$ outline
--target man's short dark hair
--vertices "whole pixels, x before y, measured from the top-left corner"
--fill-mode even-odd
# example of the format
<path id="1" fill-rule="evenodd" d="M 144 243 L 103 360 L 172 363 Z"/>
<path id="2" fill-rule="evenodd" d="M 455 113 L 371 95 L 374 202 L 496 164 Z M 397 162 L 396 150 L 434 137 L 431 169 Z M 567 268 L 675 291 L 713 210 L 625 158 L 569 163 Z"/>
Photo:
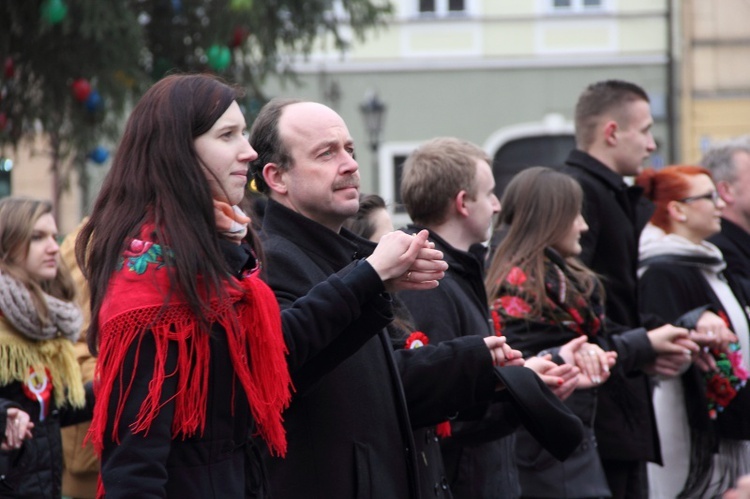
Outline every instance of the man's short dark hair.
<path id="1" fill-rule="evenodd" d="M 280 138 L 278 126 L 281 115 L 285 107 L 302 101 L 297 99 L 281 98 L 275 98 L 268 102 L 261 110 L 251 128 L 249 135 L 249 142 L 258 154 L 258 158 L 250 163 L 250 172 L 255 182 L 257 190 L 268 195 L 269 189 L 263 177 L 263 167 L 269 163 L 276 163 L 282 171 L 292 167 L 292 159 L 287 147 Z"/>
<path id="2" fill-rule="evenodd" d="M 641 87 L 633 83 L 621 80 L 606 80 L 590 84 L 579 97 L 575 110 L 575 130 L 577 147 L 585 151 L 594 141 L 596 128 L 600 117 L 609 112 L 621 112 L 627 104 L 640 100 L 650 102 L 648 95 Z"/>

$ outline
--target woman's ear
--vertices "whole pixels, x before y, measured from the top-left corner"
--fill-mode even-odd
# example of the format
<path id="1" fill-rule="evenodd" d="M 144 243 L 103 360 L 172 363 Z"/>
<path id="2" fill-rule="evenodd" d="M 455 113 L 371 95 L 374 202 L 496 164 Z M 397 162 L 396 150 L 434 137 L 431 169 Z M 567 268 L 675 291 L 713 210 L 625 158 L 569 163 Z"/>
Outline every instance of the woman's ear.
<path id="1" fill-rule="evenodd" d="M 276 163 L 268 163 L 263 167 L 262 174 L 263 172 L 263 177 L 270 190 L 279 194 L 286 194 L 287 190 L 284 174 L 286 170 L 282 170 Z"/>
<path id="2" fill-rule="evenodd" d="M 667 209 L 671 220 L 679 222 L 687 222 L 687 215 L 685 211 L 683 203 L 676 201 L 672 201 L 667 204 Z"/>

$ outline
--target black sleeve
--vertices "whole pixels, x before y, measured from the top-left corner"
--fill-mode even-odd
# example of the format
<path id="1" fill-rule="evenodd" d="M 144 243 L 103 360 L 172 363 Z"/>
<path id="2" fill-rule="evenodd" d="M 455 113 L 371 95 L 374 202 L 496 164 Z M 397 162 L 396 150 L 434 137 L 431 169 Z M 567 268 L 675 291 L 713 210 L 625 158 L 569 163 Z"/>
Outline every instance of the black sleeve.
<path id="1" fill-rule="evenodd" d="M 60 421 L 61 427 L 64 427 L 77 424 L 91 420 L 93 416 L 94 396 L 93 383 L 89 381 L 90 382 L 84 383 L 85 396 L 86 396 L 84 408 L 73 408 L 67 405 L 60 409 Z"/>
<path id="2" fill-rule="evenodd" d="M 411 422 L 414 428 L 431 426 L 456 416 L 458 411 L 472 408 L 489 402 L 493 396 L 498 381 L 494 373 L 491 356 L 481 336 L 466 336 L 437 344 L 409 350 L 395 350 L 394 355 L 403 385 Z"/>
<path id="3" fill-rule="evenodd" d="M 689 311 L 709 304 L 709 300 L 704 291 L 705 285 L 696 274 L 688 269 L 666 264 L 650 265 L 639 279 L 639 308 L 644 312 L 658 315 L 665 321 L 673 324 L 678 321 L 681 316 Z"/>
<path id="4" fill-rule="evenodd" d="M 578 337 L 576 333 L 554 324 L 544 323 L 537 321 L 519 319 L 503 320 L 502 327 L 502 333 L 507 339 L 508 344 L 513 348 L 520 350 L 525 358 L 535 356 L 543 351 L 556 354 L 560 347 L 569 341 Z"/>
<path id="5" fill-rule="evenodd" d="M 353 263 L 341 271 L 326 278 L 321 282 L 308 290 L 304 285 L 285 276 L 301 275 L 310 271 L 300 267 L 300 262 L 285 261 L 281 267 L 279 260 L 273 263 L 278 268 L 283 268 L 285 272 L 268 275 L 268 282 L 276 295 L 282 310 L 282 327 L 289 352 L 288 361 L 290 370 L 297 394 L 302 393 L 355 352 L 366 342 L 385 327 L 393 319 L 390 295 L 385 294 L 383 284 L 376 272 L 368 262 L 361 260 Z"/>
<path id="6" fill-rule="evenodd" d="M 166 498 L 165 486 L 168 479 L 167 462 L 170 452 L 172 437 L 172 421 L 174 413 L 174 404 L 168 401 L 174 396 L 178 380 L 176 376 L 165 376 L 161 397 L 162 405 L 146 436 L 142 433 L 133 434 L 128 425 L 136 420 L 142 403 L 149 391 L 149 384 L 152 378 L 154 361 L 156 354 L 154 338 L 148 331 L 141 342 L 135 341 L 129 350 L 122 369 L 123 373 L 130 373 L 134 368 L 133 384 L 124 396 L 119 390 L 123 389 L 116 384 L 113 390 L 108 409 L 110 417 L 104 437 L 104 447 L 101 458 L 101 475 L 107 498 Z M 123 411 L 117 431 L 120 440 L 119 444 L 111 440 L 112 430 L 112 418 L 121 396 L 127 397 L 124 403 Z M 176 365 L 177 347 L 175 342 L 170 342 L 165 369 L 168 373 L 173 371 Z"/>
<path id="7" fill-rule="evenodd" d="M 629 374 L 639 374 L 635 373 L 656 360 L 656 354 L 648 337 L 646 329 L 642 328 L 630 329 L 614 325 L 608 321 L 610 327 L 617 332 L 606 336 L 609 342 L 618 355 L 617 363 L 624 373 Z"/>

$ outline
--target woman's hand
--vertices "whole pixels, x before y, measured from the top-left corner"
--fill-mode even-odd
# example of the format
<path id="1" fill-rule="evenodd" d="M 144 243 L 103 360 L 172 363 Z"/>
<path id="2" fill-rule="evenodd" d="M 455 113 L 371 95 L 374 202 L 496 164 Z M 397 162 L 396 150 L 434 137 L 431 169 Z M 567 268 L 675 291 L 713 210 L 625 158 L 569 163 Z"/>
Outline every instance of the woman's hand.
<path id="1" fill-rule="evenodd" d="M 703 351 L 703 350 L 692 356 L 694 365 L 704 372 L 713 372 L 718 370 L 718 365 L 717 367 L 716 361 L 712 354 L 708 351 Z"/>
<path id="2" fill-rule="evenodd" d="M 682 354 L 688 357 L 693 353 L 699 350 L 698 345 L 689 339 L 689 331 L 683 328 L 679 328 L 670 324 L 665 325 L 647 332 L 648 338 L 657 354 Z"/>
<path id="3" fill-rule="evenodd" d="M 659 375 L 667 377 L 673 377 L 684 372 L 692 361 L 694 356 L 700 352 L 700 347 L 690 339 L 688 330 L 668 324 L 646 332 L 653 348 L 658 355 L 654 363 L 644 368 L 645 372 L 651 375 Z"/>
<path id="4" fill-rule="evenodd" d="M 695 328 L 695 332 L 691 332 L 690 339 L 702 346 L 718 350 L 722 352 L 728 352 L 728 347 L 729 343 L 737 342 L 738 338 L 727 326 L 725 321 L 715 313 L 706 310 L 700 317 Z"/>
<path id="5" fill-rule="evenodd" d="M 526 360 L 525 366 L 535 371 L 541 379 L 548 387 L 560 400 L 564 400 L 571 395 L 578 385 L 580 370 L 575 366 L 568 364 L 558 365 L 551 360 L 551 355 L 532 357 Z"/>
<path id="6" fill-rule="evenodd" d="M 506 342 L 506 337 L 491 336 L 483 338 L 492 356 L 493 365 L 498 367 L 511 366 L 523 366 L 525 362 L 520 351 L 512 349 Z"/>
<path id="7" fill-rule="evenodd" d="M 607 352 L 597 345 L 589 342 L 587 336 L 581 336 L 568 342 L 560 348 L 559 354 L 566 363 L 577 366 L 581 372 L 578 388 L 591 388 L 599 385 L 605 382 L 610 376 L 610 368 L 614 366 L 617 356 L 616 352 Z"/>
<path id="8" fill-rule="evenodd" d="M 750 475 L 745 475 L 737 478 L 736 488 L 730 489 L 725 492 L 722 497 L 724 499 L 750 499 Z"/>
<path id="9" fill-rule="evenodd" d="M 25 412 L 17 408 L 7 408 L 5 436 L 3 440 L 0 444 L 0 450 L 6 451 L 20 448 L 24 440 L 32 437 L 31 431 L 35 425 L 30 420 L 30 416 Z"/>

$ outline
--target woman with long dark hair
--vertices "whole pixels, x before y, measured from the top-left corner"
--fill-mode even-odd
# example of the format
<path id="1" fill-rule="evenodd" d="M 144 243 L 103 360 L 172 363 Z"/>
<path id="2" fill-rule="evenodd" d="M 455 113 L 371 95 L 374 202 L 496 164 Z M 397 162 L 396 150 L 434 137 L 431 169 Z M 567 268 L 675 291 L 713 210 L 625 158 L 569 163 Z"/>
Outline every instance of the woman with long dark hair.
<path id="1" fill-rule="evenodd" d="M 506 188 L 501 204 L 500 222 L 506 232 L 493 257 L 486 281 L 490 305 L 495 313 L 497 332 L 506 336 L 509 343 L 523 352 L 525 357 L 550 355 L 555 362 L 573 364 L 581 368 L 577 390 L 564 402 L 584 423 L 585 439 L 573 455 L 563 462 L 554 459 L 529 433 L 522 430 L 517 433 L 516 455 L 523 497 L 540 498 L 576 497 L 581 498 L 610 497 L 610 490 L 596 449 L 597 445 L 593 429 L 597 400 L 597 387 L 608 380 L 612 365 L 626 373 L 642 367 L 651 357 L 645 352 L 682 353 L 685 349 L 671 342 L 677 337 L 688 335 L 686 330 L 668 325 L 648 332 L 643 329 L 628 330 L 607 320 L 604 308 L 603 288 L 597 276 L 576 258 L 581 253 L 580 236 L 588 227 L 581 213 L 583 198 L 581 187 L 572 177 L 545 167 L 532 167 L 516 175 Z"/>
<path id="2" fill-rule="evenodd" d="M 245 120 L 238 104 L 239 90 L 209 75 L 172 75 L 161 80 L 145 93 L 133 111 L 90 218 L 78 237 L 76 251 L 90 285 L 92 318 L 88 338 L 90 349 L 99 351 L 97 404 L 89 435 L 102 457 L 100 492 L 110 497 L 253 497 L 263 494 L 263 464 L 253 436 L 260 435 L 274 454 L 284 455 L 286 443 L 281 414 L 290 399 L 290 384 L 276 298 L 258 276 L 258 246 L 248 219 L 237 206 L 246 192 L 248 163 L 258 156 L 247 140 Z"/>

